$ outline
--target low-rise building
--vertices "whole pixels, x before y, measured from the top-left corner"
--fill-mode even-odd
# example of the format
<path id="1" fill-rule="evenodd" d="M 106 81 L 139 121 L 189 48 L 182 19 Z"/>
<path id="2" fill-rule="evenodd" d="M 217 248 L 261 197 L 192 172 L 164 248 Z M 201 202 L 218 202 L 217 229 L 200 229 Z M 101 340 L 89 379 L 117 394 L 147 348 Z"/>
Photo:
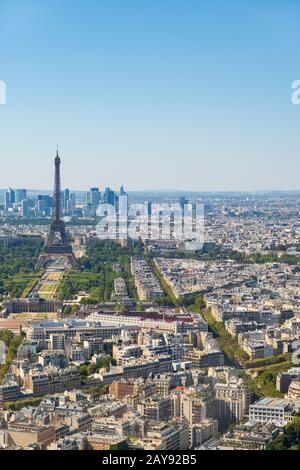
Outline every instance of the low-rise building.
<path id="1" fill-rule="evenodd" d="M 249 418 L 251 421 L 263 423 L 274 422 L 287 422 L 292 420 L 292 414 L 295 409 L 294 404 L 289 400 L 266 397 L 261 399 L 250 405 L 249 410 Z"/>

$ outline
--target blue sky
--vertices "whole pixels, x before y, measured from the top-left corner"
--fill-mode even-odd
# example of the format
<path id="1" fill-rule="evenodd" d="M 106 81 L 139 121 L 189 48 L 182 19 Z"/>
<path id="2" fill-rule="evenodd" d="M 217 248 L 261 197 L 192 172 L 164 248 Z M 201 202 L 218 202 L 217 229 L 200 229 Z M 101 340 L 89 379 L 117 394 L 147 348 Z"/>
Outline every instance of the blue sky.
<path id="1" fill-rule="evenodd" d="M 296 0 L 214 0 L 35 0 L 0 0 L 0 79 L 5 81 L 7 88 L 7 104 L 0 107 L 0 150 L 1 160 L 0 187 L 52 188 L 52 158 L 59 143 L 63 166 L 63 185 L 80 190 L 96 185 L 117 187 L 124 183 L 126 189 L 254 190 L 275 189 L 299 189 L 300 159 L 299 139 L 300 107 L 291 104 L 291 82 L 300 78 L 300 2 Z"/>

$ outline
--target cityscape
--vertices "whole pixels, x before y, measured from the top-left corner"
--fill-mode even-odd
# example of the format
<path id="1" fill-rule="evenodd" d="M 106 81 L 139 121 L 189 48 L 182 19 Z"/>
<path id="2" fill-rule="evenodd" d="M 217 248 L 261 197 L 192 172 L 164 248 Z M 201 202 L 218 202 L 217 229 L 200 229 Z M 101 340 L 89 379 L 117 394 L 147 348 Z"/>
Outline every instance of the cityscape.
<path id="1" fill-rule="evenodd" d="M 77 198 L 76 193 L 61 189 L 61 159 L 58 150 L 54 160 L 54 194 L 30 194 L 30 190 L 9 188 L 4 194 L 0 222 L 1 297 L 0 342 L 2 354 L 0 397 L 1 409 L 0 445 L 2 449 L 67 450 L 235 450 L 268 450 L 298 446 L 297 436 L 287 432 L 297 426 L 300 407 L 300 369 L 298 356 L 300 345 L 300 230 L 299 213 L 300 199 L 297 193 L 227 194 L 197 196 L 193 199 L 176 195 L 154 195 L 152 201 L 145 201 L 150 212 L 154 200 L 171 206 L 200 203 L 205 207 L 205 239 L 201 250 L 186 250 L 182 240 L 161 238 L 135 239 L 119 237 L 105 240 L 98 238 L 96 227 L 107 204 L 115 207 L 117 216 L 129 204 L 120 203 L 120 197 L 129 198 L 122 185 L 120 192 L 94 187 Z M 170 210 L 170 226 L 174 219 Z"/>
<path id="2" fill-rule="evenodd" d="M 140 465 L 207 465 L 245 460 L 252 466 L 265 460 L 269 466 L 275 451 L 300 451 L 300 169 L 299 148 L 300 100 L 299 31 L 300 2 L 292 0 L 237 1 L 181 0 L 0 0 L 0 464 L 6 470 L 15 464 L 79 466 L 118 465 L 135 469 Z"/>

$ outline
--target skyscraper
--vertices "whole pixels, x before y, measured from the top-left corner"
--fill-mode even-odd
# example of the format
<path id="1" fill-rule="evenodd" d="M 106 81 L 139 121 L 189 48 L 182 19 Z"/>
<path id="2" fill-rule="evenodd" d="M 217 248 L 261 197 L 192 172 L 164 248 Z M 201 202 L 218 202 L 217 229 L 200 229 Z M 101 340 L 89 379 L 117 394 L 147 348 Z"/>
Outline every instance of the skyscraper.
<path id="1" fill-rule="evenodd" d="M 14 203 L 15 205 L 16 200 L 15 195 L 15 190 L 14 190 L 11 188 L 9 188 L 7 192 L 5 194 L 5 210 L 8 210 Z"/>
<path id="2" fill-rule="evenodd" d="M 28 199 L 22 199 L 21 204 L 21 211 L 22 217 L 29 217 L 30 213 L 31 205 L 31 201 Z"/>
<path id="3" fill-rule="evenodd" d="M 101 197 L 101 193 L 97 187 L 92 187 L 94 188 L 90 188 L 90 202 L 92 211 L 96 211 L 100 203 Z"/>
<path id="4" fill-rule="evenodd" d="M 14 204 L 16 202 L 15 199 L 15 191 L 11 188 L 9 188 L 8 191 L 9 194 L 9 198 L 10 204 Z"/>
<path id="5" fill-rule="evenodd" d="M 68 188 L 64 190 L 62 194 L 62 203 L 63 209 L 64 211 L 68 211 L 68 203 L 70 199 L 70 191 Z"/>
<path id="6" fill-rule="evenodd" d="M 38 211 L 40 215 L 50 216 L 52 212 L 53 203 L 53 199 L 51 196 L 47 195 L 38 195 Z"/>
<path id="7" fill-rule="evenodd" d="M 27 190 L 25 189 L 15 189 L 15 203 L 20 203 L 22 200 L 27 199 Z"/>
<path id="8" fill-rule="evenodd" d="M 67 202 L 67 212 L 69 212 L 73 211 L 76 207 L 76 194 L 74 193 L 70 193 L 69 200 Z"/>
<path id="9" fill-rule="evenodd" d="M 124 215 L 128 213 L 128 196 L 124 189 L 124 188 L 123 184 L 120 189 L 118 200 L 118 205 L 117 212 Z"/>
<path id="10" fill-rule="evenodd" d="M 10 194 L 11 193 L 7 192 L 5 194 L 5 209 L 7 212 L 10 206 Z"/>
<path id="11" fill-rule="evenodd" d="M 104 203 L 114 205 L 115 203 L 115 192 L 108 187 L 106 188 L 105 189 L 103 201 Z"/>

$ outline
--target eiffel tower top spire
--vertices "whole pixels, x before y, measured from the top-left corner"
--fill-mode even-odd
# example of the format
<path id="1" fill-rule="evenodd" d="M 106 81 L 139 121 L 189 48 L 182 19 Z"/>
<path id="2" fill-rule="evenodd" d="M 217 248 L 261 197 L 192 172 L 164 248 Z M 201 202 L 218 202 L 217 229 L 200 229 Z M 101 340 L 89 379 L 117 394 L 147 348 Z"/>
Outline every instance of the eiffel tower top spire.
<path id="1" fill-rule="evenodd" d="M 59 154 L 58 146 L 57 144 L 57 148 L 55 160 L 55 165 L 58 160 L 60 165 L 61 161 Z"/>

